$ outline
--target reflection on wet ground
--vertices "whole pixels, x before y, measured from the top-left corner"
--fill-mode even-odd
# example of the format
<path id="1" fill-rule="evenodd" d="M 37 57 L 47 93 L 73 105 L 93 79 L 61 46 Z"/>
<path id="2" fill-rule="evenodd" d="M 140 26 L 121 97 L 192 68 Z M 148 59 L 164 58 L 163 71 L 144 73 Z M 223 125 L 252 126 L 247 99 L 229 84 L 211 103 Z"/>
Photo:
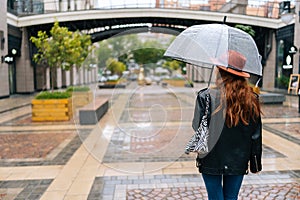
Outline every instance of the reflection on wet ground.
<path id="1" fill-rule="evenodd" d="M 37 123 L 31 121 L 30 96 L 17 102 L 13 99 L 1 100 L 0 141 L 0 199 L 119 199 L 205 199 L 207 196 L 202 179 L 195 166 L 195 155 L 185 155 L 183 151 L 186 143 L 192 134 L 191 123 L 193 115 L 196 88 L 187 88 L 163 87 L 156 85 L 140 87 L 135 84 L 129 84 L 126 89 L 94 89 L 95 98 L 106 97 L 110 99 L 110 109 L 97 125 L 82 126 L 77 123 L 78 113 L 74 112 L 74 118 L 66 122 L 41 122 Z M 263 113 L 263 171 L 259 174 L 250 174 L 246 176 L 241 190 L 240 199 L 300 199 L 300 153 L 300 115 L 297 108 L 298 97 L 288 95 L 284 104 L 262 104 Z"/>

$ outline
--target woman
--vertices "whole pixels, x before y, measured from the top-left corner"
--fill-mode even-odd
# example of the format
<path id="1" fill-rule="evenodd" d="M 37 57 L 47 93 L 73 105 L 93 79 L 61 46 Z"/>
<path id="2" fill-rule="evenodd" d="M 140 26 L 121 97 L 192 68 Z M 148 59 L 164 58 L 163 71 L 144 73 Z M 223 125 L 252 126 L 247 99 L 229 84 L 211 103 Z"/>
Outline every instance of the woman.
<path id="1" fill-rule="evenodd" d="M 219 100 L 220 104 L 216 109 L 211 111 L 211 116 L 218 112 L 224 113 L 224 125 L 213 146 L 209 146 L 210 151 L 206 156 L 197 156 L 197 166 L 204 180 L 209 200 L 232 200 L 237 199 L 244 175 L 248 172 L 250 162 L 250 171 L 254 173 L 261 171 L 262 137 L 261 130 L 261 110 L 258 98 L 249 85 L 246 78 L 250 78 L 249 74 L 241 71 L 246 61 L 244 56 L 234 51 L 229 51 L 229 67 L 217 66 L 218 70 L 216 84 L 219 89 L 221 94 Z M 203 113 L 203 105 L 205 105 L 205 94 L 210 93 L 210 90 L 203 90 L 199 92 L 197 100 L 199 101 L 200 108 L 195 108 L 195 112 Z M 200 121 L 194 117 L 202 114 L 194 113 L 193 128 L 197 129 L 196 123 Z M 215 133 L 211 131 L 209 137 L 213 138 Z M 215 101 L 211 94 L 211 102 Z"/>

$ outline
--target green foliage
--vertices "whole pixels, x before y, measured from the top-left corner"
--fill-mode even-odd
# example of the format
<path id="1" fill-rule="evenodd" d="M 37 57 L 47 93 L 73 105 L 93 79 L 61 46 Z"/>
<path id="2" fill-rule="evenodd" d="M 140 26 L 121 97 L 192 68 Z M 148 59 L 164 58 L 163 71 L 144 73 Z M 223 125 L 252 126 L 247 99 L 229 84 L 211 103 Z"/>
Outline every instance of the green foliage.
<path id="1" fill-rule="evenodd" d="M 64 99 L 69 98 L 71 97 L 71 93 L 67 92 L 56 92 L 42 91 L 44 92 L 40 92 L 37 96 L 36 94 L 35 99 Z"/>
<path id="2" fill-rule="evenodd" d="M 251 26 L 241 25 L 239 24 L 234 27 L 244 31 L 249 34 L 253 37 L 255 36 L 255 32 L 252 28 Z"/>
<path id="3" fill-rule="evenodd" d="M 115 83 L 115 84 L 119 82 L 119 79 L 115 80 L 109 80 L 105 82 L 107 83 Z"/>
<path id="4" fill-rule="evenodd" d="M 185 85 L 189 87 L 193 87 L 194 85 L 193 81 L 190 80 L 186 80 L 186 81 Z"/>
<path id="5" fill-rule="evenodd" d="M 131 53 L 133 53 L 133 57 L 136 62 L 140 64 L 155 63 L 162 59 L 163 59 L 165 50 L 164 49 L 152 48 L 142 48 L 140 49 L 135 50 Z"/>
<path id="6" fill-rule="evenodd" d="M 104 67 L 106 67 L 106 60 L 107 62 L 108 58 L 110 58 L 112 54 L 112 50 L 109 46 L 108 40 L 104 40 L 104 41 L 99 42 L 99 47 L 96 51 L 98 62 L 98 66 L 99 68 Z"/>
<path id="7" fill-rule="evenodd" d="M 33 60 L 38 63 L 47 63 L 51 69 L 51 73 L 53 70 L 53 68 L 58 68 L 60 67 L 65 70 L 69 70 L 71 66 L 76 65 L 80 65 L 85 59 L 88 55 L 91 49 L 91 40 L 89 35 L 82 34 L 78 31 L 74 32 L 69 31 L 67 27 L 60 27 L 58 22 L 56 21 L 50 31 L 50 35 L 49 37 L 45 31 L 38 31 L 37 37 L 32 36 L 30 39 L 32 43 L 34 43 L 37 48 L 37 52 L 38 53 L 34 54 Z M 52 91 L 53 87 L 54 76 L 52 76 Z"/>
<path id="8" fill-rule="evenodd" d="M 280 86 L 284 86 L 282 87 L 288 88 L 289 84 L 289 77 L 283 75 L 278 78 L 276 78 L 277 82 L 279 85 Z"/>
<path id="9" fill-rule="evenodd" d="M 167 68 L 171 70 L 179 70 L 177 69 L 181 68 L 185 66 L 185 63 L 177 60 L 173 60 L 169 61 L 166 61 L 163 65 L 163 67 Z"/>
<path id="10" fill-rule="evenodd" d="M 116 59 L 121 62 L 126 63 L 132 58 L 131 50 L 134 49 L 140 48 L 142 47 L 142 43 L 141 42 L 136 34 L 131 34 L 129 35 L 113 37 L 107 40 L 103 41 L 99 43 L 100 45 L 99 49 L 98 53 L 98 58 L 101 58 L 102 63 L 101 67 L 103 66 L 104 62 L 106 62 L 108 58 L 112 57 Z M 104 49 L 100 50 L 102 47 Z"/>
<path id="11" fill-rule="evenodd" d="M 132 34 L 128 35 L 115 37 L 110 38 L 110 39 L 99 42 L 99 48 L 97 51 L 99 67 L 104 67 L 107 62 L 109 58 L 114 58 L 119 61 L 127 64 L 130 60 L 134 60 L 135 62 L 143 65 L 146 64 L 149 66 L 149 64 L 156 64 L 157 61 L 167 59 L 163 55 L 165 50 L 169 44 L 164 42 L 160 42 L 159 39 L 154 39 L 143 41 L 142 42 L 137 34 Z M 176 37 L 172 36 L 173 40 Z"/>
<path id="12" fill-rule="evenodd" d="M 114 74 L 122 75 L 122 71 L 123 73 L 126 69 L 126 65 L 125 64 L 121 62 L 116 60 L 117 59 L 109 58 L 106 63 L 107 67 L 107 69 L 111 71 L 113 75 Z"/>
<path id="13" fill-rule="evenodd" d="M 70 86 L 72 87 L 68 87 L 66 91 L 67 92 L 83 92 L 90 91 L 90 88 L 86 86 Z"/>
<path id="14" fill-rule="evenodd" d="M 61 67 L 67 70 L 74 64 L 81 64 L 87 56 L 89 52 L 89 48 L 91 44 L 90 36 L 88 35 L 82 34 L 78 31 L 74 32 L 68 31 L 67 27 L 60 27 L 58 22 L 55 22 L 54 25 L 50 31 L 50 36 L 47 35 L 45 31 L 39 31 L 37 37 L 32 36 L 30 39 L 37 47 L 38 51 L 34 56 L 34 61 L 38 63 L 45 62 L 51 67 Z"/>
<path id="15" fill-rule="evenodd" d="M 169 78 L 166 78 L 166 80 L 185 80 L 185 78 L 181 77 L 173 77 Z"/>

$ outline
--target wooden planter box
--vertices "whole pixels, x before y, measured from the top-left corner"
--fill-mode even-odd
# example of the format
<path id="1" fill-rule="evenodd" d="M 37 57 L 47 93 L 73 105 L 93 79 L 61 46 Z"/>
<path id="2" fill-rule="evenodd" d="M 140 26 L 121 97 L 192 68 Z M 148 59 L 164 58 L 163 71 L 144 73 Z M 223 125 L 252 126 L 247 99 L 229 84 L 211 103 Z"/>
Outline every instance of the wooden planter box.
<path id="1" fill-rule="evenodd" d="M 184 80 L 169 79 L 165 79 L 162 81 L 172 86 L 179 87 L 185 87 L 185 85 L 186 81 Z"/>
<path id="2" fill-rule="evenodd" d="M 120 81 L 106 81 L 105 83 L 101 83 L 97 86 L 101 89 L 102 88 L 126 88 L 126 81 L 118 80 Z"/>
<path id="3" fill-rule="evenodd" d="M 34 99 L 31 101 L 32 107 L 32 121 L 40 121 L 38 122 L 47 121 L 69 121 L 72 117 L 73 112 L 72 111 L 72 100 L 73 99 L 70 98 L 66 99 Z"/>
<path id="4" fill-rule="evenodd" d="M 77 108 L 82 107 L 90 103 L 91 101 L 92 103 L 93 97 L 93 92 L 91 91 L 79 92 L 81 91 L 74 91 L 76 92 L 72 92 L 72 102 L 73 108 Z"/>

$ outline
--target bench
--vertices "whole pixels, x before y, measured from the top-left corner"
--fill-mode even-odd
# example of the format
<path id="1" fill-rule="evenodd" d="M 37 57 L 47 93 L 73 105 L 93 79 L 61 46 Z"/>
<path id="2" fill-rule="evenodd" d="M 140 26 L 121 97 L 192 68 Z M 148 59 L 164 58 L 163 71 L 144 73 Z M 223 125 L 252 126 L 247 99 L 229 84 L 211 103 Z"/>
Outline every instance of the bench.
<path id="1" fill-rule="evenodd" d="M 263 104 L 282 104 L 286 99 L 285 95 L 284 94 L 270 93 L 263 92 L 260 94 L 260 98 Z"/>
<path id="2" fill-rule="evenodd" d="M 99 89 L 105 89 L 120 88 L 126 88 L 126 85 L 124 84 L 100 84 L 98 85 Z"/>
<path id="3" fill-rule="evenodd" d="M 79 117 L 80 125 L 86 125 L 97 124 L 98 122 L 107 111 L 109 107 L 108 99 L 104 98 L 99 98 L 101 99 L 97 99 L 89 104 L 86 105 L 80 108 L 79 109 Z"/>

